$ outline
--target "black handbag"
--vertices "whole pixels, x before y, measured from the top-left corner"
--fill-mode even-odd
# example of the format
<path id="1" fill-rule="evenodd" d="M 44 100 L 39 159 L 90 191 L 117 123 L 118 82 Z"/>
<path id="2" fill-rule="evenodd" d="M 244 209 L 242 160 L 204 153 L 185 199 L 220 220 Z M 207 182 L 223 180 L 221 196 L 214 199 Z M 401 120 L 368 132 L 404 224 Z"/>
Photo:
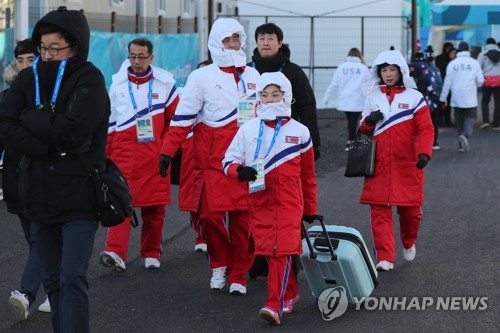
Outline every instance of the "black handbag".
<path id="1" fill-rule="evenodd" d="M 103 172 L 99 172 L 85 154 L 77 154 L 82 164 L 91 177 L 93 181 L 98 201 L 98 209 L 99 221 L 103 227 L 111 227 L 119 224 L 132 215 L 133 211 L 132 200 L 130 189 L 126 180 L 118 166 L 110 159 L 106 157 L 106 167 Z"/>
<path id="2" fill-rule="evenodd" d="M 359 130 L 354 141 L 350 143 L 349 148 L 346 167 L 344 177 L 369 177 L 374 175 L 375 171 L 376 140 L 375 142 L 370 136 L 365 140 L 361 140 Z"/>

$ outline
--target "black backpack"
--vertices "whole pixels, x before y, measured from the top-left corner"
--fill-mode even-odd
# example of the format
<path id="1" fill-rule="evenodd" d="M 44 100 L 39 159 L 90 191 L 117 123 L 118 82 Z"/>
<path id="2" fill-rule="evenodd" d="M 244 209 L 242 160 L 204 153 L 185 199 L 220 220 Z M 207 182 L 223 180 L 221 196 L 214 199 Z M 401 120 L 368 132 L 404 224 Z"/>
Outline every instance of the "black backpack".
<path id="1" fill-rule="evenodd" d="M 485 54 L 492 63 L 498 63 L 500 60 L 500 51 L 496 50 L 490 50 Z"/>

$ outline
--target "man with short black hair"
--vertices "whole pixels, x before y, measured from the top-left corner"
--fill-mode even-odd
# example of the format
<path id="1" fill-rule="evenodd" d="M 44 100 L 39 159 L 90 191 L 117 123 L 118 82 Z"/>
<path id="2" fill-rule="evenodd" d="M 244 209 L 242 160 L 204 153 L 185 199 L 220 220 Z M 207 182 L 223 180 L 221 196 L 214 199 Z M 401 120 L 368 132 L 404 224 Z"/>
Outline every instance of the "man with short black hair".
<path id="1" fill-rule="evenodd" d="M 119 71 L 113 76 L 109 94 L 111 103 L 111 112 L 107 144 L 107 154 L 121 169 L 130 187 L 134 207 L 141 207 L 142 225 L 140 250 L 146 269 L 159 269 L 162 250 L 162 238 L 166 204 L 171 204 L 170 178 L 162 179 L 158 173 L 159 155 L 163 140 L 176 109 L 179 99 L 172 74 L 164 69 L 151 65 L 154 58 L 152 41 L 142 37 L 132 40 L 128 45 L 128 59 L 124 61 Z M 120 273 L 126 270 L 125 262 L 127 257 L 131 226 L 130 216 L 124 222 L 109 229 L 106 241 L 106 249 L 100 255 L 100 263 Z"/>
<path id="2" fill-rule="evenodd" d="M 300 66 L 290 61 L 290 49 L 283 42 L 284 37 L 283 32 L 280 27 L 273 23 L 266 23 L 256 28 L 255 35 L 257 46 L 252 57 L 252 62 L 247 64 L 257 69 L 259 73 L 270 72 L 282 72 L 292 84 L 292 91 L 295 101 L 292 105 L 292 118 L 299 121 L 309 129 L 313 143 L 315 161 L 321 156 L 319 151 L 320 141 L 316 109 L 316 99 L 308 78 Z"/>
<path id="3" fill-rule="evenodd" d="M 23 208 L 20 202 L 18 190 L 18 169 L 22 155 L 12 149 L 5 150 L 4 169 L 2 173 L 3 198 L 6 203 L 8 212 L 17 215 L 20 221 L 25 238 L 29 246 L 29 252 L 22 276 L 19 290 L 12 290 L 9 302 L 16 311 L 19 319 L 26 319 L 29 313 L 29 307 L 35 302 L 42 280 L 42 274 L 38 252 L 38 245 L 32 232 L 32 221 L 24 216 L 23 212 Z M 3 75 L 5 81 L 10 85 L 17 77 L 20 71 L 26 68 L 31 67 L 35 58 L 35 53 L 36 49 L 30 38 L 17 42 L 14 51 L 15 58 L 6 68 Z M 50 304 L 48 298 L 39 306 L 38 310 L 44 312 L 50 312 Z M 0 101 L 2 101 L 10 88 L 7 88 L 0 93 Z M 4 150 L 0 143 L 0 152 Z"/>

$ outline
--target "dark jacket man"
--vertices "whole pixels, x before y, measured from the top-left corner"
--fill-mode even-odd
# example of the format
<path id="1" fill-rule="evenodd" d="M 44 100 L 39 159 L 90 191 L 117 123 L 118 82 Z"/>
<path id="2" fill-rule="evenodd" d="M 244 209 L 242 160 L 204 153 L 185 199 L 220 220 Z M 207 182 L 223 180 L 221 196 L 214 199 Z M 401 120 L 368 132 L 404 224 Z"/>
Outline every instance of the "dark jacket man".
<path id="1" fill-rule="evenodd" d="M 281 71 L 291 83 L 292 87 L 292 93 L 295 101 L 292 105 L 292 118 L 299 121 L 309 129 L 313 143 L 315 158 L 316 161 L 320 155 L 319 151 L 320 139 L 317 120 L 316 107 L 316 101 L 313 90 L 307 77 L 301 67 L 290 61 L 290 49 L 283 42 L 283 32 L 278 26 L 272 23 L 268 23 L 257 27 L 255 34 L 255 38 L 257 46 L 252 57 L 252 62 L 247 64 L 258 70 L 260 74 L 267 72 L 274 72 Z"/>
<path id="2" fill-rule="evenodd" d="M 96 220 L 96 201 L 92 183 L 75 154 L 83 151 L 97 167 L 102 169 L 105 162 L 105 149 L 109 112 L 109 102 L 102 74 L 94 65 L 87 61 L 89 42 L 89 31 L 81 27 L 79 19 L 68 16 L 62 17 L 55 15 L 47 15 L 38 22 L 33 31 L 33 45 L 40 45 L 40 35 L 36 27 L 42 22 L 48 23 L 65 28 L 73 40 L 79 54 L 68 59 L 54 110 L 51 110 L 50 103 L 61 61 L 41 61 L 37 63 L 42 111 L 35 108 L 35 85 L 34 72 L 30 70 L 22 70 L 0 108 L 0 140 L 7 146 L 25 155 L 20 166 L 20 196 L 26 217 L 44 223 L 55 223 L 78 219 Z"/>

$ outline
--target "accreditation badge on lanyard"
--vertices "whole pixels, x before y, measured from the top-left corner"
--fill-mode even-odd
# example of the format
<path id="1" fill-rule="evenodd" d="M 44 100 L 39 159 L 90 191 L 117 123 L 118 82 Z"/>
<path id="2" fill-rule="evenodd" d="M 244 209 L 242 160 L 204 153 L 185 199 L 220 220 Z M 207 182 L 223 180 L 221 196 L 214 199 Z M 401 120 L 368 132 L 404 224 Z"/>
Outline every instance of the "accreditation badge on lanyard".
<path id="1" fill-rule="evenodd" d="M 137 139 L 139 143 L 150 142 L 155 141 L 152 115 L 149 113 L 152 109 L 152 96 L 153 78 L 150 78 L 149 82 L 148 97 L 148 106 L 147 113 L 143 115 L 140 115 L 133 93 L 132 87 L 130 81 L 128 83 L 129 92 L 133 107 L 135 111 L 136 121 L 136 125 Z"/>
<path id="2" fill-rule="evenodd" d="M 267 152 L 264 158 L 258 158 L 258 157 L 262 143 L 262 139 L 264 130 L 264 121 L 260 122 L 259 136 L 257 140 L 257 144 L 253 162 L 249 165 L 257 171 L 257 177 L 255 181 L 249 181 L 249 192 L 252 193 L 266 189 L 265 188 L 265 160 L 271 151 L 275 143 L 282 124 L 282 118 L 280 118 L 277 123 L 272 140 L 269 147 Z"/>
<path id="3" fill-rule="evenodd" d="M 262 158 L 255 160 L 249 165 L 257 171 L 256 181 L 250 181 L 249 184 L 249 192 L 251 193 L 259 191 L 265 189 L 265 179 L 264 164 L 264 160 L 265 159 Z"/>
<path id="4" fill-rule="evenodd" d="M 252 98 L 247 96 L 246 92 L 247 88 L 245 83 L 242 77 L 241 73 L 238 73 L 238 77 L 239 77 L 243 87 L 243 91 L 244 95 L 239 101 L 237 111 L 237 126 L 240 127 L 243 123 L 256 117 L 256 101 L 255 97 Z"/>
<path id="5" fill-rule="evenodd" d="M 148 113 L 146 115 L 136 119 L 137 135 L 138 141 L 139 143 L 148 142 L 153 142 L 154 140 L 154 136 L 153 125 L 152 116 Z"/>
<path id="6" fill-rule="evenodd" d="M 245 97 L 240 99 L 239 102 L 237 113 L 237 126 L 239 127 L 244 123 L 256 117 L 256 99 L 246 98 L 246 95 Z"/>

